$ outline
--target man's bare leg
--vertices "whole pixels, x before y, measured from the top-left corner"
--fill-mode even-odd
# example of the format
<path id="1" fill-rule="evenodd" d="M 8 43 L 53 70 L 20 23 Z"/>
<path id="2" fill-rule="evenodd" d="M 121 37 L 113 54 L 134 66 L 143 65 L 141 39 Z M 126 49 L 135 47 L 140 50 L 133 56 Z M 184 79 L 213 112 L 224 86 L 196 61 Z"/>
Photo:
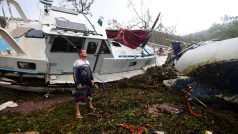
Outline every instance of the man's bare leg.
<path id="1" fill-rule="evenodd" d="M 89 108 L 91 109 L 95 109 L 95 108 L 92 103 L 92 101 L 93 100 L 89 101 Z"/>
<path id="2" fill-rule="evenodd" d="M 75 105 L 76 111 L 76 115 L 77 117 L 81 117 L 80 109 L 80 105 L 78 104 Z"/>

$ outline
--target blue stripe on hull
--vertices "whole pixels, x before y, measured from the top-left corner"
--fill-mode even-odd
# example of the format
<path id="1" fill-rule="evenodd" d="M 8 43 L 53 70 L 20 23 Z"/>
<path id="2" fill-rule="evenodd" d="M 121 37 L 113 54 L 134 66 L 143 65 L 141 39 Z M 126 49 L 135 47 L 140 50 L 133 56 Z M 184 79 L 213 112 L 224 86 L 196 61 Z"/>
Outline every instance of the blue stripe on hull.
<path id="1" fill-rule="evenodd" d="M 37 72 L 31 72 L 20 70 L 11 69 L 5 68 L 1 68 L 0 66 L 0 70 L 13 72 L 17 72 L 29 74 L 37 74 Z"/>

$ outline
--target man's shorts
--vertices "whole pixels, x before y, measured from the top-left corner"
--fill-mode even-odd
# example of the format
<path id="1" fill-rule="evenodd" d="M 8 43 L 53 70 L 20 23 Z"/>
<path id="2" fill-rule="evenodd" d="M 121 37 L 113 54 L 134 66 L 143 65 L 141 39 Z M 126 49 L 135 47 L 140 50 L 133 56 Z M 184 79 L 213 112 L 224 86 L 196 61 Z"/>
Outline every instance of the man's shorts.
<path id="1" fill-rule="evenodd" d="M 87 103 L 85 102 L 92 101 L 92 97 L 91 93 L 92 87 L 87 85 L 83 85 L 81 89 L 77 89 L 72 91 L 72 95 L 75 96 L 75 103 L 77 104 L 84 105 Z"/>

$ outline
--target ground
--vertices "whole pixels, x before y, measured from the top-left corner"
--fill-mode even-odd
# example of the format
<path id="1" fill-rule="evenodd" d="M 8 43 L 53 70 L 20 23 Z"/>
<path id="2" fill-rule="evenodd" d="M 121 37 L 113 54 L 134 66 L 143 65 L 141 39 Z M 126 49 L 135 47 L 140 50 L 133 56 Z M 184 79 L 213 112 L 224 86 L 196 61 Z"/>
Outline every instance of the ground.
<path id="1" fill-rule="evenodd" d="M 44 93 L 35 93 L 12 90 L 10 89 L 0 88 L 0 104 L 1 104 L 7 101 L 14 101 L 21 105 L 30 103 L 29 108 L 32 110 L 25 111 L 20 108 L 18 110 L 10 108 L 0 111 L 0 133 L 35 131 L 42 133 L 91 133 L 96 134 L 107 133 L 111 134 L 130 133 L 128 129 L 118 126 L 118 124 L 132 125 L 136 127 L 143 127 L 147 129 L 146 133 L 152 133 L 155 131 L 163 131 L 167 133 L 200 134 L 204 133 L 207 130 L 215 133 L 225 133 L 234 134 L 238 133 L 238 124 L 237 105 L 226 102 L 216 98 L 199 98 L 213 110 L 213 114 L 195 101 L 192 101 L 194 111 L 205 115 L 201 118 L 196 118 L 190 115 L 187 109 L 184 95 L 181 91 L 167 88 L 161 83 L 160 79 L 155 80 L 142 75 L 130 80 L 125 79 L 119 82 L 110 83 L 111 86 L 104 89 L 100 88 L 95 90 L 93 100 L 94 104 L 97 109 L 93 111 L 88 110 L 87 107 L 82 107 L 82 119 L 77 119 L 75 115 L 75 111 L 71 93 L 66 91 L 62 92 L 51 92 L 47 99 Z M 171 114 L 167 112 L 158 113 L 156 116 L 147 112 L 146 108 L 155 104 L 167 104 L 179 110 L 180 114 Z M 146 78 L 146 82 L 141 82 L 142 78 Z"/>

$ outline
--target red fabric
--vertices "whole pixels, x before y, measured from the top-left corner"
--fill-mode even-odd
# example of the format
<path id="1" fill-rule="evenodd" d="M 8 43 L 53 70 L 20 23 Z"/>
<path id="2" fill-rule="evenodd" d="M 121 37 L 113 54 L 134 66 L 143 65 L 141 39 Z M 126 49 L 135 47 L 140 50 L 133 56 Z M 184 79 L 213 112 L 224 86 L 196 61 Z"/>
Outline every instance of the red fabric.
<path id="1" fill-rule="evenodd" d="M 128 47 L 133 48 L 133 49 L 138 47 L 139 46 L 144 42 L 148 40 L 150 38 L 149 31 L 147 30 L 132 30 L 120 29 L 118 30 L 106 30 L 107 36 L 109 38 L 111 38 L 118 42 L 119 42 L 124 45 Z"/>

